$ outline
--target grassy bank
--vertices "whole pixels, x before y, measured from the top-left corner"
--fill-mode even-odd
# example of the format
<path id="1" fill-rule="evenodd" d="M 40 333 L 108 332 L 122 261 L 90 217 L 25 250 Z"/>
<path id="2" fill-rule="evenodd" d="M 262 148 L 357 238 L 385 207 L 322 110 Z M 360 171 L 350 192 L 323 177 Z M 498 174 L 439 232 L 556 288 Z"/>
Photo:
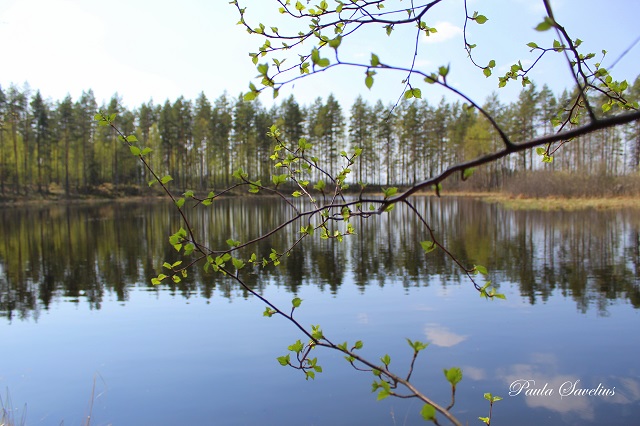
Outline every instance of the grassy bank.
<path id="1" fill-rule="evenodd" d="M 475 194 L 487 202 L 495 202 L 499 203 L 506 208 L 516 210 L 565 210 L 596 209 L 618 209 L 627 208 L 640 209 L 640 197 L 630 197 L 564 198 L 551 197 L 539 198 L 529 198 L 522 196 L 514 196 L 510 194 L 499 193 L 501 194 Z"/>

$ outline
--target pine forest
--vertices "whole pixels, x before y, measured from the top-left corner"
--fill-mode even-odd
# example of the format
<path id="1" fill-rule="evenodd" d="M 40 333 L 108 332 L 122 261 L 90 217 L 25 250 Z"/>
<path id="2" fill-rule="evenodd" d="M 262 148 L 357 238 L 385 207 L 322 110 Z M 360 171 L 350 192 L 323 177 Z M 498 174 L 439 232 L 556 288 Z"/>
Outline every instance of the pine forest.
<path id="1" fill-rule="evenodd" d="M 194 100 L 181 98 L 159 104 L 149 101 L 132 110 L 124 108 L 117 94 L 106 104 L 98 105 L 92 90 L 84 91 L 79 99 L 50 100 L 37 90 L 13 85 L 0 89 L 0 198 L 57 191 L 63 194 L 99 194 L 102 187 L 129 188 L 133 193 L 151 179 L 148 173 L 117 137 L 111 128 L 96 126 L 94 115 L 99 111 L 117 115 L 117 125 L 126 134 L 135 134 L 142 146 L 151 148 L 150 165 L 160 174 L 170 174 L 174 180 L 172 188 L 176 190 L 207 190 L 224 188 L 233 183 L 232 172 L 241 166 L 254 179 L 268 182 L 275 171 L 269 159 L 273 141 L 265 135 L 272 124 L 279 126 L 283 139 L 295 145 L 302 137 L 313 145 L 315 154 L 333 174 L 339 169 L 341 151 L 362 148 L 362 155 L 352 174 L 352 181 L 383 186 L 406 185 L 441 172 L 451 165 L 497 150 L 501 142 L 489 122 L 476 111 L 459 102 L 449 102 L 444 98 L 436 105 L 420 99 L 385 105 L 379 100 L 373 105 L 360 98 L 356 99 L 349 110 L 344 109 L 334 95 L 318 98 L 311 105 L 300 105 L 292 95 L 267 109 L 259 101 L 247 102 L 226 93 L 209 100 L 203 92 Z M 564 144 L 550 163 L 544 163 L 535 151 L 527 151 L 490 164 L 476 178 L 476 184 L 486 190 L 499 189 L 505 178 L 523 171 L 546 169 L 592 176 L 616 176 L 637 174 L 640 163 L 640 123 L 635 123 L 582 136 L 582 140 Z M 555 132 L 552 119 L 566 108 L 570 93 L 553 94 L 546 86 L 539 88 L 532 84 L 522 90 L 516 102 L 504 105 L 494 93 L 483 104 L 515 142 Z M 630 88 L 632 101 L 640 99 L 640 77 Z"/>

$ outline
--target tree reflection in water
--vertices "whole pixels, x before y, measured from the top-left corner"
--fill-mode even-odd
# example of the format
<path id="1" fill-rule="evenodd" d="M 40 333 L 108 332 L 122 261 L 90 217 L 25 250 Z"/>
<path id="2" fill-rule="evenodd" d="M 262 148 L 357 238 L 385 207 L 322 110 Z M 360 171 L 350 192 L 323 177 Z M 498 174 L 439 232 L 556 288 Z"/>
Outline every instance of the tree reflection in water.
<path id="1" fill-rule="evenodd" d="M 232 283 L 196 268 L 180 284 L 166 283 L 154 288 L 150 283 L 164 261 L 177 260 L 176 253 L 168 243 L 168 236 L 180 227 L 179 217 L 168 203 L 116 203 L 14 208 L 0 210 L 0 315 L 8 318 L 35 319 L 57 299 L 89 304 L 92 309 L 99 309 L 107 291 L 125 302 L 132 287 L 143 287 L 153 291 L 167 291 L 188 298 L 195 293 L 210 298 L 216 288 L 228 297 L 232 295 Z M 518 286 L 521 295 L 534 304 L 559 296 L 571 297 L 583 313 L 593 307 L 606 316 L 608 304 L 627 300 L 634 308 L 640 307 L 640 216 L 633 210 L 535 211 L 510 211 L 497 205 L 467 198 L 417 197 L 413 203 L 425 216 L 446 247 L 466 264 L 483 264 L 490 270 L 490 279 L 496 284 Z M 408 287 L 415 286 L 469 284 L 451 260 L 440 250 L 425 256 L 418 242 L 427 239 L 413 214 L 400 205 L 388 215 L 353 221 L 357 234 L 340 243 L 313 238 L 298 246 L 279 268 L 257 268 L 246 280 L 251 286 L 259 290 L 270 284 L 283 286 L 293 293 L 301 285 L 316 285 L 335 294 L 350 276 L 363 293 L 369 285 L 383 286 L 391 278 L 398 279 Z M 211 247 L 225 247 L 228 238 L 245 241 L 265 233 L 287 217 L 288 211 L 277 199 L 257 198 L 218 199 L 211 207 L 192 210 L 194 228 L 202 231 Z M 282 251 L 296 239 L 300 223 L 258 243 L 254 249 L 259 257 L 268 255 L 272 247 Z"/>

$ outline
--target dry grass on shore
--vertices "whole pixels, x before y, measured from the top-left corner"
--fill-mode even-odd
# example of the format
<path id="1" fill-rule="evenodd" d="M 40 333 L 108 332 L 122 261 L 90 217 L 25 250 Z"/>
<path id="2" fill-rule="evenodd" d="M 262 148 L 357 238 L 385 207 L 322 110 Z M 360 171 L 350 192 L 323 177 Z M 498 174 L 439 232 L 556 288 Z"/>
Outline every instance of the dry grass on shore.
<path id="1" fill-rule="evenodd" d="M 599 210 L 610 209 L 623 209 L 627 208 L 636 209 L 640 209 L 640 197 L 577 198 L 559 198 L 555 197 L 535 198 L 531 198 L 519 196 L 513 196 L 509 194 L 492 194 L 480 196 L 484 201 L 501 203 L 505 208 L 516 210 L 566 210 L 595 209 Z"/>

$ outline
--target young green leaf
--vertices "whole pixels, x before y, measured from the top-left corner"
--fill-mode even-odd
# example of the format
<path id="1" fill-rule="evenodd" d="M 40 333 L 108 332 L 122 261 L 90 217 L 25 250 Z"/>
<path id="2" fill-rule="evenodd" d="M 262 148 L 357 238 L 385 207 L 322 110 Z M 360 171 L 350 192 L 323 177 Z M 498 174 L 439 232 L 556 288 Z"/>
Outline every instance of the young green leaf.
<path id="1" fill-rule="evenodd" d="M 396 187 L 391 187 L 387 188 L 383 188 L 382 190 L 384 194 L 384 198 L 386 199 L 394 195 L 398 192 L 398 188 Z"/>
<path id="2" fill-rule="evenodd" d="M 474 265 L 474 267 L 475 271 L 483 275 L 488 275 L 488 271 L 487 271 L 486 267 L 485 267 L 481 265 Z"/>
<path id="3" fill-rule="evenodd" d="M 277 359 L 280 365 L 285 366 L 289 365 L 290 360 L 290 356 L 288 353 L 287 355 L 278 357 Z"/>
<path id="4" fill-rule="evenodd" d="M 437 247 L 436 243 L 433 241 L 422 241 L 420 243 L 425 254 L 429 253 L 436 249 Z"/>
<path id="5" fill-rule="evenodd" d="M 444 374 L 448 382 L 454 387 L 462 380 L 462 371 L 460 368 L 456 367 L 452 367 L 450 370 L 444 369 Z"/>
<path id="6" fill-rule="evenodd" d="M 548 17 L 545 17 L 544 20 L 535 27 L 535 30 L 540 31 L 546 31 L 553 27 L 554 23 L 552 19 Z"/>
<path id="7" fill-rule="evenodd" d="M 374 82 L 374 80 L 372 76 L 368 71 L 366 74 L 365 82 L 365 86 L 370 90 Z"/>
<path id="8" fill-rule="evenodd" d="M 431 421 L 435 420 L 436 416 L 436 412 L 435 408 L 431 405 L 429 404 L 425 404 L 421 410 L 420 413 L 423 419 L 427 421 Z"/>
<path id="9" fill-rule="evenodd" d="M 462 179 L 463 181 L 466 180 L 474 174 L 475 168 L 468 168 L 463 171 L 463 175 Z"/>
<path id="10" fill-rule="evenodd" d="M 232 262 L 237 271 L 238 270 L 242 269 L 245 266 L 245 262 L 240 259 L 234 258 L 232 258 Z"/>

